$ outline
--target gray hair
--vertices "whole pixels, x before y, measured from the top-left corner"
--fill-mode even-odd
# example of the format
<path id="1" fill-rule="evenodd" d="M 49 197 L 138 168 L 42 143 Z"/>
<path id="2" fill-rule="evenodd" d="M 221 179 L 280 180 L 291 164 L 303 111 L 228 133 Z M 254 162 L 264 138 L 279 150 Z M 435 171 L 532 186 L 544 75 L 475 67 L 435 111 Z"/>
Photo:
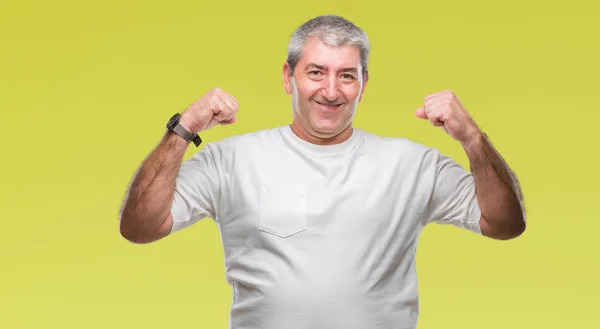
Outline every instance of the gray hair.
<path id="1" fill-rule="evenodd" d="M 290 71 L 292 75 L 301 56 L 305 42 L 311 37 L 315 37 L 325 44 L 331 46 L 353 46 L 359 48 L 360 54 L 360 62 L 362 69 L 362 79 L 366 78 L 368 71 L 368 60 L 370 49 L 370 43 L 368 37 L 364 31 L 348 20 L 342 17 L 334 15 L 323 15 L 314 18 L 301 25 L 292 35 L 288 48 L 287 62 L 290 67 Z"/>

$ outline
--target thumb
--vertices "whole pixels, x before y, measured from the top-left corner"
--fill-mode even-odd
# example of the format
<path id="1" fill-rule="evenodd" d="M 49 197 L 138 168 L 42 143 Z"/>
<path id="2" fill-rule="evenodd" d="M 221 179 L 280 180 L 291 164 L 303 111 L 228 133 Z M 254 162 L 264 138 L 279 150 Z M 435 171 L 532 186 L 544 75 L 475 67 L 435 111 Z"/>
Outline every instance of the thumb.
<path id="1" fill-rule="evenodd" d="M 426 114 L 423 108 L 418 108 L 415 112 L 415 116 L 417 116 L 419 118 L 424 119 L 428 119 Z"/>

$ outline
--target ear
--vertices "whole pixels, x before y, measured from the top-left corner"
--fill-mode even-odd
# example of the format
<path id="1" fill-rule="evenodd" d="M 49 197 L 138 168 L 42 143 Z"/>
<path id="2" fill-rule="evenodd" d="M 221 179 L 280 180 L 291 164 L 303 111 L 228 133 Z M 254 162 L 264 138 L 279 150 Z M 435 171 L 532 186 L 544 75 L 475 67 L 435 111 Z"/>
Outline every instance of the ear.
<path id="1" fill-rule="evenodd" d="M 359 103 L 361 101 L 364 94 L 365 89 L 369 78 L 369 74 L 367 73 L 366 73 L 364 81 L 362 86 L 360 95 L 359 99 Z"/>
<path id="2" fill-rule="evenodd" d="M 282 71 L 284 86 L 285 91 L 288 95 L 292 93 L 291 76 L 291 72 L 289 64 L 286 62 L 283 67 L 283 73 Z"/>

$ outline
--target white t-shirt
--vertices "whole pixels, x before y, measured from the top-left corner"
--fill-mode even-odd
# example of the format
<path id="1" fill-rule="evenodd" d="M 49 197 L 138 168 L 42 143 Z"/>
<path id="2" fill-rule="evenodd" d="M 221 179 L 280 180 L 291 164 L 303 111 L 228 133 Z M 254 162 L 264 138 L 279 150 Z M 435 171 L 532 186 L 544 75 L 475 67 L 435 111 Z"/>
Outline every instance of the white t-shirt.
<path id="1" fill-rule="evenodd" d="M 211 218 L 218 224 L 224 249 L 227 281 L 231 284 L 234 293 L 230 316 L 230 329 L 313 329 L 317 328 L 372 329 L 379 328 L 412 329 L 416 327 L 419 309 L 415 260 L 415 250 L 420 232 L 429 223 L 451 224 L 480 234 L 480 210 L 476 199 L 474 177 L 455 162 L 434 149 L 403 138 L 385 138 L 354 128 L 351 138 L 341 144 L 322 146 L 309 143 L 297 137 L 287 125 L 231 137 L 206 145 L 182 165 L 177 179 L 172 214 L 174 221 L 173 232 L 183 229 L 204 218 Z"/>

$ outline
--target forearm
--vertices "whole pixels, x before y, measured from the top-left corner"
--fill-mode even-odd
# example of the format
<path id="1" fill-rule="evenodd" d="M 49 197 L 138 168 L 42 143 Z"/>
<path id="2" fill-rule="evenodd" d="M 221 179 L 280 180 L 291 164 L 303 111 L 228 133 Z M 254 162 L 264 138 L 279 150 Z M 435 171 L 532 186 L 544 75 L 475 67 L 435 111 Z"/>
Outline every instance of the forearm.
<path id="1" fill-rule="evenodd" d="M 122 206 L 120 224 L 121 234 L 129 240 L 147 240 L 158 234 L 162 226 L 169 217 L 171 205 L 173 201 L 175 181 L 184 155 L 187 148 L 188 143 L 175 134 L 166 133 L 160 143 L 143 162 L 133 178 Z"/>
<path id="2" fill-rule="evenodd" d="M 482 228 L 483 234 L 500 239 L 509 239 L 519 235 L 525 230 L 525 210 L 523 204 L 523 198 L 517 178 L 500 155 L 493 147 L 484 134 L 480 133 L 463 145 L 469 159 L 471 170 L 475 178 L 476 192 L 483 219 Z"/>

